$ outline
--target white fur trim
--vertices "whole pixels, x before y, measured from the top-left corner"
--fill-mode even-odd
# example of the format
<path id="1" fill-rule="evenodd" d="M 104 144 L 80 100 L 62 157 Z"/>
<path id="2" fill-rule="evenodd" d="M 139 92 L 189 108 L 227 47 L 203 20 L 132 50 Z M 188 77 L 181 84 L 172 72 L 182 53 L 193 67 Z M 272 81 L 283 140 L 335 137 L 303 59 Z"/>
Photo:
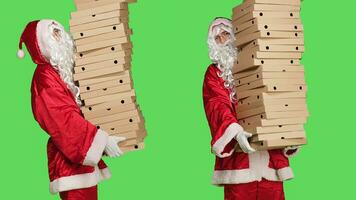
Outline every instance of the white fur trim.
<path id="1" fill-rule="evenodd" d="M 266 151 L 258 151 L 247 155 L 249 156 L 249 168 L 245 169 L 233 170 L 218 170 L 214 171 L 212 183 L 215 185 L 228 184 L 235 184 L 246 183 L 256 181 L 260 181 L 264 178 L 271 181 L 283 181 L 288 180 L 293 178 L 293 173 L 291 168 L 287 167 L 277 170 L 268 167 L 269 163 L 269 153 Z"/>
<path id="2" fill-rule="evenodd" d="M 24 51 L 21 49 L 19 49 L 17 53 L 17 57 L 21 59 L 23 59 L 25 55 Z"/>
<path id="3" fill-rule="evenodd" d="M 111 173 L 109 169 L 108 168 L 100 169 L 96 166 L 94 172 L 90 173 L 75 175 L 64 177 L 59 178 L 51 182 L 50 183 L 50 191 L 53 195 L 59 192 L 67 191 L 77 189 L 88 188 L 96 185 L 103 180 L 109 179 L 111 177 Z"/>
<path id="4" fill-rule="evenodd" d="M 49 52 L 48 46 L 46 42 L 46 38 L 48 38 L 49 31 L 48 31 L 50 23 L 52 23 L 53 20 L 49 20 L 45 19 L 39 21 L 36 28 L 36 32 L 37 40 L 40 51 L 43 56 L 43 57 L 47 59 L 49 56 Z"/>
<path id="5" fill-rule="evenodd" d="M 296 146 L 294 147 L 287 147 L 283 149 L 283 154 L 288 158 L 294 157 L 295 156 L 299 153 L 301 146 Z M 288 155 L 287 152 L 288 151 L 290 150 L 295 150 L 295 152 L 291 154 Z"/>
<path id="6" fill-rule="evenodd" d="M 279 169 L 278 168 L 277 173 L 278 175 L 280 180 L 289 180 L 293 178 L 294 176 L 292 169 L 290 167 L 287 167 Z"/>
<path id="7" fill-rule="evenodd" d="M 36 29 L 37 40 L 40 51 L 44 58 L 48 60 L 50 57 L 50 48 L 48 45 L 48 41 L 47 41 L 50 36 L 49 36 L 51 33 L 49 28 L 52 23 L 55 23 L 57 27 L 63 30 L 64 30 L 63 26 L 58 22 L 54 20 L 50 19 L 43 19 L 38 22 Z"/>
<path id="8" fill-rule="evenodd" d="M 236 137 L 238 133 L 242 133 L 243 129 L 239 124 L 235 123 L 231 123 L 226 129 L 223 135 L 213 144 L 212 149 L 214 153 L 215 154 L 219 157 L 222 158 L 226 157 L 231 156 L 235 149 L 232 149 L 231 152 L 222 154 L 226 146 L 230 141 Z"/>
<path id="9" fill-rule="evenodd" d="M 108 134 L 104 131 L 100 129 L 98 129 L 96 134 L 90 147 L 83 162 L 83 165 L 94 166 L 96 166 L 100 160 L 104 151 L 106 145 L 108 141 Z"/>

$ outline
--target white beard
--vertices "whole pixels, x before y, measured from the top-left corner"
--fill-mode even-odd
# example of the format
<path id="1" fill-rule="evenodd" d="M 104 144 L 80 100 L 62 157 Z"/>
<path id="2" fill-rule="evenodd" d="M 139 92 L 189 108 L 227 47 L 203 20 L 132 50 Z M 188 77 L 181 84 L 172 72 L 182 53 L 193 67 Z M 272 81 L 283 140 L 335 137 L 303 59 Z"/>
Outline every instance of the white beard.
<path id="1" fill-rule="evenodd" d="M 68 88 L 72 93 L 78 106 L 81 106 L 81 102 L 79 97 L 80 91 L 78 87 L 74 83 L 73 77 L 74 59 L 74 54 L 75 50 L 74 47 L 74 43 L 72 39 L 69 34 L 62 30 L 60 40 L 58 41 L 54 38 L 52 34 L 50 34 L 47 40 L 48 45 L 49 55 L 48 54 L 50 64 L 59 72 L 60 78 L 64 81 Z M 50 30 L 51 32 L 54 30 Z"/>
<path id="2" fill-rule="evenodd" d="M 234 89 L 235 85 L 234 84 L 234 80 L 232 72 L 232 69 L 237 58 L 237 50 L 235 46 L 234 48 L 234 43 L 233 39 L 231 39 L 227 41 L 226 40 L 225 44 L 219 45 L 214 42 L 210 46 L 210 50 L 209 55 L 212 60 L 217 66 L 221 72 L 219 75 L 225 82 L 224 84 L 225 88 L 229 89 L 230 93 L 230 100 L 232 101 L 236 101 L 236 93 Z"/>

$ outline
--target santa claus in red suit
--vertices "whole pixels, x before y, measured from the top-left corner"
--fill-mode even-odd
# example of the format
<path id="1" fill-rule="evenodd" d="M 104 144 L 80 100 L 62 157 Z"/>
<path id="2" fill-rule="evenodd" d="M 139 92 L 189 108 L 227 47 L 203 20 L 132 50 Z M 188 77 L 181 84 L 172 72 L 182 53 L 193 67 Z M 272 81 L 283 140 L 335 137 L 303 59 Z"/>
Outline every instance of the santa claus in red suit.
<path id="1" fill-rule="evenodd" d="M 225 200 L 284 200 L 283 181 L 288 180 L 293 178 L 293 172 L 289 165 L 288 157 L 295 155 L 298 151 L 300 147 L 290 147 L 283 149 L 264 151 L 256 151 L 249 145 L 248 138 L 253 135 L 248 133 L 240 126 L 236 117 L 238 113 L 234 109 L 237 104 L 234 88 L 232 68 L 237 56 L 238 51 L 234 46 L 235 38 L 233 32 L 231 20 L 223 18 L 216 18 L 210 26 L 208 35 L 209 55 L 213 63 L 208 68 L 206 72 L 203 87 L 203 98 L 206 115 L 210 127 L 212 138 L 211 144 L 212 151 L 216 156 L 215 167 L 213 177 L 213 184 L 224 186 Z M 244 152 L 238 152 L 234 150 L 238 145 Z"/>
<path id="2" fill-rule="evenodd" d="M 25 53 L 22 49 L 22 43 L 25 43 L 28 51 L 37 67 L 34 73 L 32 82 L 31 91 L 32 109 L 34 117 L 41 127 L 49 136 L 47 147 L 48 165 L 50 184 L 50 191 L 53 195 L 59 192 L 62 199 L 89 200 L 97 200 L 97 184 L 101 181 L 111 177 L 111 173 L 101 158 L 104 153 L 111 157 L 117 157 L 123 154 L 117 145 L 118 142 L 125 140 L 125 138 L 109 136 L 106 132 L 100 129 L 83 118 L 80 108 L 81 102 L 79 99 L 79 88 L 75 86 L 72 75 L 73 71 L 73 62 L 74 49 L 73 41 L 70 36 L 66 32 L 61 24 L 53 20 L 41 20 L 30 22 L 26 27 L 21 35 L 18 54 L 18 57 L 23 58 Z"/>

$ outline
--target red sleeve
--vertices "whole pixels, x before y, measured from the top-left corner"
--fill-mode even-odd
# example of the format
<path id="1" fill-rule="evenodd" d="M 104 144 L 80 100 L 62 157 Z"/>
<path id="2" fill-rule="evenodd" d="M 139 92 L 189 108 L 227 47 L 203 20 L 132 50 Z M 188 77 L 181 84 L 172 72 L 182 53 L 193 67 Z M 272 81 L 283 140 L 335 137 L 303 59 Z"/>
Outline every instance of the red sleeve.
<path id="1" fill-rule="evenodd" d="M 71 162 L 81 164 L 95 166 L 101 159 L 101 157 L 107 142 L 107 134 L 104 132 L 99 130 L 92 124 L 85 120 L 82 116 L 78 107 L 71 97 L 60 87 L 53 87 L 51 88 L 46 88 L 41 90 L 39 94 L 34 97 L 33 101 L 34 115 L 39 124 L 50 136 L 55 145 Z"/>
<path id="2" fill-rule="evenodd" d="M 212 139 L 211 143 L 213 152 L 220 157 L 226 157 L 230 155 L 234 150 L 235 146 L 237 142 L 234 139 L 237 134 L 242 128 L 240 125 L 238 125 L 233 103 L 230 100 L 229 91 L 223 86 L 224 82 L 217 74 L 217 69 L 215 69 L 215 66 L 210 66 L 206 72 L 203 87 L 203 98 L 205 111 L 212 135 Z"/>

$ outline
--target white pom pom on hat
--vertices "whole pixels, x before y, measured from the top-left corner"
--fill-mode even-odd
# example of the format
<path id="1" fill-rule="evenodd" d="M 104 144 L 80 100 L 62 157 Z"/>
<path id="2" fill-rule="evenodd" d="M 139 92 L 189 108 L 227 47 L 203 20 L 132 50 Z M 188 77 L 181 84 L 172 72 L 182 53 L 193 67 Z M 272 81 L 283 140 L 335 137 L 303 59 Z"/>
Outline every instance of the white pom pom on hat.
<path id="1" fill-rule="evenodd" d="M 23 59 L 25 57 L 25 53 L 24 52 L 22 49 L 19 49 L 17 53 L 17 57 L 20 59 Z"/>
<path id="2" fill-rule="evenodd" d="M 22 36 L 23 38 L 22 34 L 19 42 L 19 49 L 17 53 L 17 57 L 20 59 L 23 59 L 24 58 L 25 54 L 22 48 L 23 44 L 22 46 L 23 40 Z"/>

